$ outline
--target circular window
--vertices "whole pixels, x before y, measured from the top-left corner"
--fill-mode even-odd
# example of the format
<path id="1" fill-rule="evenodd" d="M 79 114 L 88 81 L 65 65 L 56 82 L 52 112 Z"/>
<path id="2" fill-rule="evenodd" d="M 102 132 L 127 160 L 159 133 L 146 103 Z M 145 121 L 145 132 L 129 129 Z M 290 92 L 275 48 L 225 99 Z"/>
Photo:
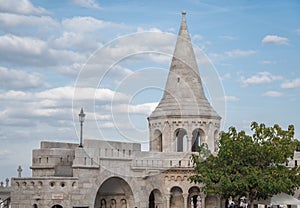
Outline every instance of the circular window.
<path id="1" fill-rule="evenodd" d="M 53 187 L 55 186 L 55 182 L 51 181 L 53 182 L 50 182 L 50 186 Z"/>

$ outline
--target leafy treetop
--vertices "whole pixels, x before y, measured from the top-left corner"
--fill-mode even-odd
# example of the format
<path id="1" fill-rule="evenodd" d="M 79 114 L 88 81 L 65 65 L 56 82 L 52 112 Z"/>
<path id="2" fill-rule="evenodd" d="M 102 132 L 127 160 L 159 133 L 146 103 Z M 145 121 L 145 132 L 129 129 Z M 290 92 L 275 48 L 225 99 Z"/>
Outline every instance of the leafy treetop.
<path id="1" fill-rule="evenodd" d="M 291 124 L 287 130 L 282 130 L 280 126 L 276 124 L 272 127 L 267 127 L 263 124 L 258 124 L 254 122 L 250 125 L 253 132 L 252 136 L 248 135 L 243 131 L 238 132 L 234 127 L 229 128 L 228 132 L 221 132 L 220 136 L 218 153 L 214 154 L 210 154 L 206 144 L 203 144 L 199 147 L 198 154 L 194 154 L 192 158 L 195 166 L 196 174 L 190 177 L 190 181 L 202 184 L 202 191 L 208 194 L 217 194 L 227 199 L 231 196 L 235 198 L 245 196 L 249 199 L 252 207 L 254 200 L 264 199 L 283 192 L 291 194 L 300 186 L 300 182 L 299 167 L 287 167 L 286 164 L 294 156 L 294 152 L 299 145 L 299 141 L 294 139 L 294 128 Z"/>

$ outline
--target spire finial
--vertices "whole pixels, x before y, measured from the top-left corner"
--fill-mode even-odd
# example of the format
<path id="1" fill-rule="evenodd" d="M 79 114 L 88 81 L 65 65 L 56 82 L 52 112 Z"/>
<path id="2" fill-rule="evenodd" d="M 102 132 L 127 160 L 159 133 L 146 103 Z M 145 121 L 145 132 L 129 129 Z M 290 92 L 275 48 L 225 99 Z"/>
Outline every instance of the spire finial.
<path id="1" fill-rule="evenodd" d="M 183 17 L 185 14 L 186 16 L 186 11 L 184 9 L 182 12 Z"/>

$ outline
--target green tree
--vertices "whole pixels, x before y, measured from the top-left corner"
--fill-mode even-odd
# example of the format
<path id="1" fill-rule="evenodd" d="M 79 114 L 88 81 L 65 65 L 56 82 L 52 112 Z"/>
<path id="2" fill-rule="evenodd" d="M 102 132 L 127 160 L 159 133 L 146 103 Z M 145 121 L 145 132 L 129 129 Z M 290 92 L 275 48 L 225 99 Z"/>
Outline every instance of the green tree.
<path id="1" fill-rule="evenodd" d="M 285 166 L 289 159 L 293 159 L 294 153 L 299 144 L 298 140 L 294 139 L 294 128 L 291 124 L 286 131 L 276 124 L 272 127 L 267 127 L 263 124 L 258 125 L 255 121 L 251 124 L 252 136 L 248 135 L 243 131 L 238 132 L 234 127 L 229 128 L 228 132 L 224 132 L 220 133 L 219 150 L 216 154 L 209 154 L 207 146 L 202 144 L 199 148 L 198 153 L 192 156 L 195 167 L 196 174 L 190 177 L 191 182 L 203 184 L 202 191 L 208 194 L 216 194 L 224 198 L 228 198 L 231 196 L 235 198 L 246 196 L 252 208 L 254 205 L 254 200 L 266 199 L 272 196 L 283 192 L 289 194 L 293 194 L 296 189 L 300 187 L 300 182 L 299 167 L 292 168 Z"/>

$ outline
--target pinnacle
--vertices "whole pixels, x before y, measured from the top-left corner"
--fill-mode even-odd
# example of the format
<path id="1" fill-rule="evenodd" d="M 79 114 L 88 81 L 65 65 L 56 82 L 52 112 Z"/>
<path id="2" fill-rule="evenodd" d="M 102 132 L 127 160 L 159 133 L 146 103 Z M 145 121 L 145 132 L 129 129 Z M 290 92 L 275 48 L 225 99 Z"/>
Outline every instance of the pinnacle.
<path id="1" fill-rule="evenodd" d="M 220 117 L 211 106 L 205 96 L 199 72 L 195 55 L 186 23 L 186 12 L 182 10 L 182 19 L 172 60 L 168 77 L 163 97 L 157 107 L 150 116 L 150 118 L 171 116 L 180 117 L 197 116 Z"/>

